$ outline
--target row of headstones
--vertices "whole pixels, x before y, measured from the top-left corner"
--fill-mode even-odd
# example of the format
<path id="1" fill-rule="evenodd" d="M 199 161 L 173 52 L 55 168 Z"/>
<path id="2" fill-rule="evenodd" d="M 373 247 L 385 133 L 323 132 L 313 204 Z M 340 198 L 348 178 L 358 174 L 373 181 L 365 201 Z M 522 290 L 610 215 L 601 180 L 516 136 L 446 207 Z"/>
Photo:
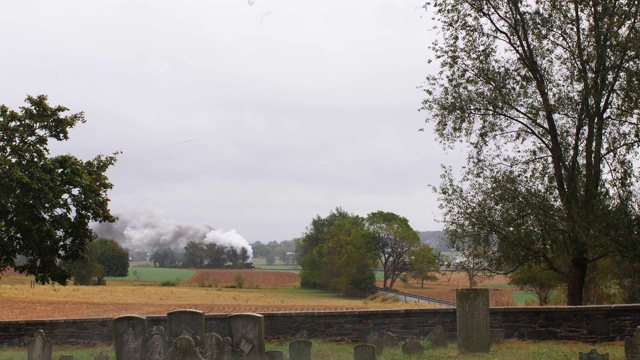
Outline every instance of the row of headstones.
<path id="1" fill-rule="evenodd" d="M 265 352 L 264 327 L 264 319 L 262 315 L 254 314 L 235 314 L 226 316 L 229 336 L 224 338 L 214 333 L 205 333 L 204 326 L 205 318 L 203 312 L 194 310 L 178 310 L 167 314 L 167 330 L 160 326 L 154 326 L 149 334 L 146 319 L 135 315 L 119 317 L 115 319 L 113 325 L 116 360 L 205 359 L 209 360 L 254 359 L 262 359 Z"/>

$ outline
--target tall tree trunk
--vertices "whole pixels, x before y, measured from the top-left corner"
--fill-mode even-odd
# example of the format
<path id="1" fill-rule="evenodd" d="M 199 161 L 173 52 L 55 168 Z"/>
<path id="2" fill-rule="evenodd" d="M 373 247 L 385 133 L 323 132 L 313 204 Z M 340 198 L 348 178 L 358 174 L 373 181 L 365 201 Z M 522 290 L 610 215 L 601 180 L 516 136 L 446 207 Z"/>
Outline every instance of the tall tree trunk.
<path id="1" fill-rule="evenodd" d="M 582 255 L 577 255 L 572 258 L 570 268 L 568 272 L 567 283 L 567 305 L 573 306 L 583 305 L 583 293 L 587 271 L 588 265 L 587 257 Z"/>

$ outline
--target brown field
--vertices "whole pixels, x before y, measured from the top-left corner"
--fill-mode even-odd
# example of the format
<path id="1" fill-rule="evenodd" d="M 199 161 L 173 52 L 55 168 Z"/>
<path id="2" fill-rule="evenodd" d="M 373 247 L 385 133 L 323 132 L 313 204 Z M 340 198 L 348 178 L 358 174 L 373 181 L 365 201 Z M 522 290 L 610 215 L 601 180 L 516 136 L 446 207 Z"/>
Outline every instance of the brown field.
<path id="1" fill-rule="evenodd" d="M 457 288 L 468 288 L 468 280 L 464 274 L 452 273 L 453 274 L 439 275 L 437 282 L 424 282 L 424 288 L 421 288 L 420 282 L 414 281 L 410 281 L 407 285 L 398 280 L 394 286 L 394 290 L 451 301 L 455 301 Z M 495 276 L 488 278 L 481 278 L 477 279 L 477 287 L 490 288 L 490 306 L 515 306 L 511 287 L 497 286 L 491 286 L 491 284 L 503 284 L 509 282 L 506 276 Z M 378 286 L 382 287 L 382 281 L 378 281 Z"/>
<path id="2" fill-rule="evenodd" d="M 147 315 L 162 315 L 174 310 L 183 309 L 194 309 L 209 313 L 313 311 L 353 310 L 428 307 L 430 306 L 390 301 L 353 299 L 344 298 L 322 292 L 290 287 L 300 282 L 296 273 L 250 270 L 236 271 L 227 271 L 223 270 L 211 271 L 205 270 L 198 273 L 179 287 L 150 285 L 119 281 L 109 281 L 107 286 L 79 286 L 39 285 L 31 288 L 29 284 L 31 279 L 20 275 L 4 275 L 0 281 L 0 302 L 2 306 L 0 313 L 0 321 L 69 318 L 115 317 L 128 314 Z M 233 283 L 233 278 L 240 273 L 245 279 L 245 286 L 259 282 L 273 287 L 234 289 L 209 286 L 217 278 L 220 284 Z M 226 276 L 231 276 L 231 282 L 222 281 Z"/>
<path id="3" fill-rule="evenodd" d="M 240 275 L 245 279 L 244 287 L 254 287 L 258 285 L 263 288 L 276 287 L 291 287 L 299 285 L 300 281 L 299 275 L 295 273 L 279 271 L 245 270 L 227 269 L 198 269 L 194 275 L 182 283 L 187 285 L 208 286 L 213 286 L 234 284 L 236 275 Z"/>

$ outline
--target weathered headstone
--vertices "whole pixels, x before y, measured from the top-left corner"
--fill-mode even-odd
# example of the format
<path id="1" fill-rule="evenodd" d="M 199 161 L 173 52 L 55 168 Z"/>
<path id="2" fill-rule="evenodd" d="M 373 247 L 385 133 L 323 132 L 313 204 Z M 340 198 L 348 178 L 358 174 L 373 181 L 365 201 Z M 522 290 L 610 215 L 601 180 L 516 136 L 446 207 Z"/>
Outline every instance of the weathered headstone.
<path id="1" fill-rule="evenodd" d="M 131 315 L 118 317 L 113 320 L 114 344 L 116 360 L 145 360 L 145 344 L 147 331 L 146 326 L 146 320 L 142 317 Z"/>
<path id="2" fill-rule="evenodd" d="M 457 338 L 458 352 L 462 354 L 466 353 L 489 352 L 491 347 L 490 317 L 489 306 L 489 293 L 488 289 L 459 289 L 457 292 L 457 304 L 456 308 L 457 328 Z"/>
<path id="3" fill-rule="evenodd" d="M 284 360 L 284 358 L 282 350 L 269 350 L 271 351 L 266 351 L 265 355 L 265 359 L 268 360 Z"/>
<path id="4" fill-rule="evenodd" d="M 232 342 L 231 348 L 240 349 L 246 356 L 246 360 L 263 360 L 265 350 L 264 327 L 264 316 L 257 314 L 235 314 L 227 316 L 228 327 Z"/>
<path id="5" fill-rule="evenodd" d="M 187 336 L 178 336 L 173 342 L 171 349 L 167 353 L 164 358 L 164 360 L 204 360 L 197 351 L 196 346 L 194 341 L 191 337 Z"/>
<path id="6" fill-rule="evenodd" d="M 35 333 L 33 338 L 29 341 L 28 346 L 28 360 L 52 360 L 52 345 L 50 340 L 46 336 L 43 330 L 37 330 Z"/>
<path id="7" fill-rule="evenodd" d="M 212 333 L 207 333 L 203 335 L 201 341 L 200 352 L 201 356 L 207 360 L 222 360 L 224 355 L 225 349 L 225 344 L 222 339 L 218 334 Z"/>
<path id="8" fill-rule="evenodd" d="M 579 360 L 609 360 L 609 353 L 603 354 L 599 354 L 597 350 L 593 348 L 590 352 L 586 353 L 579 352 Z"/>
<path id="9" fill-rule="evenodd" d="M 151 336 L 150 340 L 146 344 L 146 360 L 162 360 L 167 352 L 168 350 L 167 338 L 166 333 L 163 327 L 159 326 L 154 326 Z"/>
<path id="10" fill-rule="evenodd" d="M 232 345 L 232 341 L 230 337 L 224 337 L 223 340 L 223 348 L 224 350 L 222 358 L 224 360 L 229 360 L 231 359 Z"/>
<path id="11" fill-rule="evenodd" d="M 308 334 L 306 330 L 303 330 L 294 336 L 294 340 L 308 340 Z"/>
<path id="12" fill-rule="evenodd" d="M 246 360 L 246 355 L 242 350 L 234 348 L 232 348 L 231 351 L 231 355 L 230 359 L 233 360 Z"/>
<path id="13" fill-rule="evenodd" d="M 64 354 L 59 356 L 58 360 L 74 360 L 74 359 L 73 355 L 70 355 Z"/>
<path id="14" fill-rule="evenodd" d="M 290 360 L 311 360 L 312 342 L 308 340 L 293 340 L 289 345 L 289 352 Z"/>
<path id="15" fill-rule="evenodd" d="M 384 344 L 383 340 L 376 331 L 372 331 L 367 337 L 366 342 L 368 344 L 370 344 L 374 346 L 376 350 L 376 355 L 382 355 L 384 351 Z"/>
<path id="16" fill-rule="evenodd" d="M 438 325 L 430 332 L 426 339 L 434 348 L 438 348 L 447 347 L 449 342 L 449 337 L 447 333 L 442 326 Z"/>
<path id="17" fill-rule="evenodd" d="M 624 341 L 625 357 L 626 360 L 640 360 L 640 326 L 638 326 L 635 331 L 633 338 L 626 337 Z"/>
<path id="18" fill-rule="evenodd" d="M 419 354 L 423 354 L 424 352 L 424 347 L 423 347 L 415 336 L 411 336 L 406 340 L 402 346 L 402 351 L 403 353 L 412 355 Z"/>
<path id="19" fill-rule="evenodd" d="M 168 327 L 168 335 L 170 342 L 180 336 L 187 336 L 192 338 L 195 343 L 199 345 L 200 338 L 204 333 L 204 313 L 197 310 L 190 310 L 179 310 L 167 313 Z"/>
<path id="20" fill-rule="evenodd" d="M 109 360 L 109 356 L 105 354 L 102 352 L 101 352 L 93 358 L 95 359 L 93 360 Z"/>
<path id="21" fill-rule="evenodd" d="M 388 332 L 384 332 L 383 338 L 382 338 L 385 349 L 386 348 L 400 347 L 400 341 L 392 334 Z"/>
<path id="22" fill-rule="evenodd" d="M 377 348 L 372 344 L 363 344 L 356 346 L 354 349 L 354 360 L 375 360 L 376 358 Z"/>

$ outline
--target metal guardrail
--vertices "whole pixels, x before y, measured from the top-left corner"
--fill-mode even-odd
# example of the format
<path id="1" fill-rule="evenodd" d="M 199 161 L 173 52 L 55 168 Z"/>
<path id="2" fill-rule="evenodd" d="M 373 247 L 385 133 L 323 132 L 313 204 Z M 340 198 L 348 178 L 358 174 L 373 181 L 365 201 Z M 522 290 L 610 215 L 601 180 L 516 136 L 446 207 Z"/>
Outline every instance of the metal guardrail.
<path id="1" fill-rule="evenodd" d="M 449 307 L 456 308 L 456 302 L 445 300 L 432 298 L 413 294 L 406 293 L 394 290 L 385 289 L 376 287 L 377 291 L 384 294 L 396 296 L 401 300 L 407 302 L 421 302 L 431 304 L 439 305 L 445 307 Z"/>

